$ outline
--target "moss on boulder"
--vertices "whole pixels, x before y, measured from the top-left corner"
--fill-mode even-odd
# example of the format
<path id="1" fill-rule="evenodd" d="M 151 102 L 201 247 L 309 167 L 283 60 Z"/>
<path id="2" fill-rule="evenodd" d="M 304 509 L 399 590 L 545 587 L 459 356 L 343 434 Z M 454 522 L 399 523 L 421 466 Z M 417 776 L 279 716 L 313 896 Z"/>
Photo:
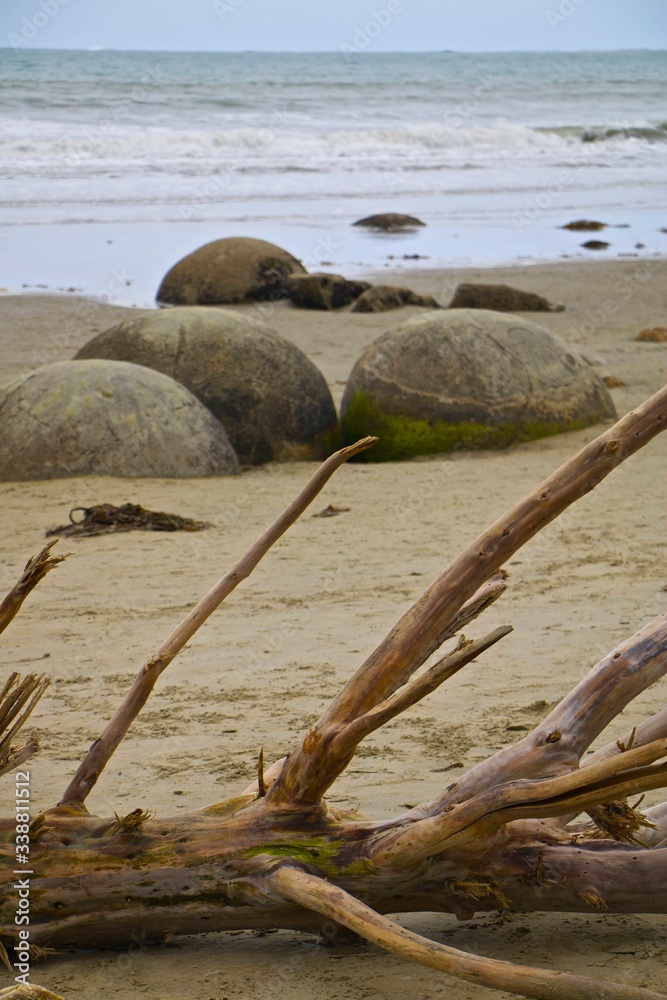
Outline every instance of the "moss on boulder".
<path id="1" fill-rule="evenodd" d="M 534 323 L 503 314 L 481 310 L 450 310 L 412 318 L 374 341 L 359 358 L 348 379 L 341 406 L 341 424 L 344 440 L 349 443 L 369 433 L 379 436 L 379 443 L 362 457 L 370 461 L 396 460 L 462 448 L 501 448 L 513 443 L 585 427 L 616 415 L 613 402 L 600 378 L 578 353 L 558 337 Z"/>

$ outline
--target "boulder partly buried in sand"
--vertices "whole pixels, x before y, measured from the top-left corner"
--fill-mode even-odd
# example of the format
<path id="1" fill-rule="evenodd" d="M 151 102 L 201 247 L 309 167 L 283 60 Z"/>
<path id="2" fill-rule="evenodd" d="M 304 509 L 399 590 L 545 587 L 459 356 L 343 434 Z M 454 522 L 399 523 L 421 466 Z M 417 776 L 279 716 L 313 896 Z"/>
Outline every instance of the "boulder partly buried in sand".
<path id="1" fill-rule="evenodd" d="M 370 282 L 349 280 L 340 275 L 318 272 L 312 274 L 292 275 L 286 279 L 285 288 L 287 295 L 295 306 L 302 308 L 316 310 L 334 310 L 348 305 L 357 299 L 366 289 L 370 288 Z"/>
<path id="2" fill-rule="evenodd" d="M 271 300 L 283 297 L 285 280 L 292 273 L 306 274 L 300 262 L 286 251 L 266 241 L 242 237 L 232 237 L 214 241 L 201 247 L 180 260 L 170 269 L 163 279 L 156 297 L 158 302 L 176 305 L 238 304 L 247 301 Z"/>
<path id="3" fill-rule="evenodd" d="M 525 311 L 536 312 L 563 311 L 563 306 L 553 306 L 544 298 L 536 294 L 523 291 L 504 285 L 467 283 L 463 283 L 457 286 L 449 308 L 459 308 L 482 309 L 504 312 L 512 312 Z"/>
<path id="4" fill-rule="evenodd" d="M 221 423 L 186 388 L 161 373 L 126 362 L 93 360 L 82 362 L 58 362 L 15 380 L 0 389 L 0 481 L 20 481 L 87 475 L 176 478 L 237 474 L 240 467 Z"/>
<path id="5" fill-rule="evenodd" d="M 616 415 L 609 393 L 588 363 L 565 342 L 533 322 L 491 311 L 449 310 L 415 317 L 377 339 L 364 351 L 349 376 L 341 406 L 341 425 L 346 443 L 372 433 L 380 440 L 364 457 L 371 461 L 394 460 L 460 448 L 497 448 L 516 442 L 585 427 Z"/>
<path id="6" fill-rule="evenodd" d="M 258 464 L 274 459 L 320 459 L 337 441 L 337 418 L 330 392 L 320 371 L 297 347 L 260 323 L 233 311 L 200 307 L 184 307 L 145 313 L 124 322 L 96 336 L 79 350 L 76 359 L 105 358 L 127 361 L 153 368 L 182 383 L 222 422 L 241 463 Z"/>
<path id="7" fill-rule="evenodd" d="M 398 213 L 381 213 L 366 217 L 356 221 L 352 225 L 388 232 L 410 229 L 417 227 L 423 227 L 426 225 L 423 221 L 411 216 Z"/>
<path id="8" fill-rule="evenodd" d="M 434 309 L 442 308 L 434 298 L 420 295 L 407 288 L 387 285 L 378 285 L 367 288 L 356 300 L 351 311 L 355 313 L 377 313 L 391 310 L 407 305 L 419 306 Z"/>

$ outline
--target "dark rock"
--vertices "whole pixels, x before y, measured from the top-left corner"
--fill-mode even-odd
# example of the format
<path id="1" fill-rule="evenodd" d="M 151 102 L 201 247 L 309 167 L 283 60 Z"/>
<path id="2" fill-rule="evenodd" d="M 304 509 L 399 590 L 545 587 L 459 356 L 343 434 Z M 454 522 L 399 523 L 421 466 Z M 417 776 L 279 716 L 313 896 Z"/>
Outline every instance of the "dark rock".
<path id="1" fill-rule="evenodd" d="M 0 480 L 21 481 L 87 475 L 178 478 L 236 474 L 239 470 L 237 459 L 221 423 L 183 386 L 157 371 L 120 361 L 93 360 L 56 362 L 0 388 L 0 419 L 3 425 L 0 440 Z"/>
<path id="2" fill-rule="evenodd" d="M 368 461 L 392 460 L 462 448 L 493 448 L 587 426 L 616 415 L 611 396 L 596 373 L 571 346 L 533 322 L 505 314 L 480 310 L 451 310 L 416 316 L 380 337 L 363 352 L 349 376 L 341 406 L 341 425 L 346 443 L 370 433 L 379 437 L 379 442 L 363 456 Z"/>
<path id="3" fill-rule="evenodd" d="M 156 297 L 159 302 L 177 305 L 191 305 L 232 304 L 250 301 L 279 299 L 285 296 L 285 279 L 292 273 L 306 274 L 300 262 L 286 251 L 265 241 L 242 237 L 232 237 L 208 243 L 177 262 L 164 277 Z"/>
<path id="4" fill-rule="evenodd" d="M 421 296 L 409 289 L 400 287 L 385 285 L 377 285 L 368 288 L 355 302 L 351 311 L 355 313 L 377 313 L 387 311 L 407 305 L 421 306 L 432 309 L 438 309 L 442 308 L 436 300 L 429 296 Z"/>
<path id="5" fill-rule="evenodd" d="M 426 226 L 426 224 L 420 220 L 414 217 L 397 213 L 382 213 L 360 219 L 351 225 L 358 226 L 389 232 Z"/>
<path id="6" fill-rule="evenodd" d="M 317 310 L 334 310 L 348 305 L 356 299 L 367 289 L 371 287 L 369 282 L 349 280 L 340 275 L 324 273 L 314 273 L 307 275 L 293 275 L 287 278 L 285 286 L 287 293 L 293 304 L 301 308 Z"/>
<path id="7" fill-rule="evenodd" d="M 337 443 L 337 420 L 332 398 L 323 376 L 312 362 L 294 345 L 263 325 L 231 310 L 199 307 L 183 307 L 149 312 L 127 320 L 95 337 L 80 349 L 75 358 L 110 358 L 133 362 L 162 372 L 186 386 L 223 424 L 242 463 L 258 464 L 273 459 L 319 459 Z"/>
<path id="8" fill-rule="evenodd" d="M 527 292 L 502 285 L 463 283 L 457 287 L 449 308 L 485 309 L 503 312 L 518 312 L 522 311 L 537 312 L 563 311 L 563 305 L 553 306 L 544 298 L 536 294 Z"/>
<path id="9" fill-rule="evenodd" d="M 607 224 L 597 221 L 581 219 L 569 223 L 561 227 L 563 229 L 575 231 L 599 231 L 605 228 Z"/>
<path id="10" fill-rule="evenodd" d="M 598 240 L 590 240 L 580 245 L 584 248 L 591 250 L 602 250 L 606 249 L 611 245 L 607 242 Z"/>
<path id="11" fill-rule="evenodd" d="M 651 328 L 646 328 L 639 332 L 637 336 L 634 339 L 641 342 L 667 342 L 667 327 L 655 327 Z"/>

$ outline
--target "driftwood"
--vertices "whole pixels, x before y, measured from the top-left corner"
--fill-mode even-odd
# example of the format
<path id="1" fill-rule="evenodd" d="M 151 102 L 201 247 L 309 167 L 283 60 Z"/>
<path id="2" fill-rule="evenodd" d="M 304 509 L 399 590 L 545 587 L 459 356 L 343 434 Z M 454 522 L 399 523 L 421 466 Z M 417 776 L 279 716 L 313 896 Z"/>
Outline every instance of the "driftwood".
<path id="1" fill-rule="evenodd" d="M 543 527 L 666 427 L 667 388 L 601 435 L 498 520 L 453 561 L 380 643 L 290 755 L 265 770 L 260 757 L 257 781 L 239 795 L 191 814 L 158 820 L 139 808 L 123 817 L 99 818 L 87 813 L 85 799 L 148 698 L 157 678 L 201 625 L 305 509 L 340 464 L 374 442 L 369 438 L 330 457 L 275 523 L 200 602 L 140 670 L 130 692 L 84 758 L 57 806 L 31 820 L 30 833 L 32 907 L 30 929 L 32 955 L 43 949 L 126 948 L 140 926 L 143 941 L 160 941 L 173 935 L 243 928 L 319 929 L 323 916 L 392 952 L 475 984 L 543 1000 L 637 1000 L 665 996 L 648 990 L 470 955 L 405 930 L 385 914 L 426 909 L 469 917 L 482 910 L 586 912 L 601 907 L 616 913 L 667 913 L 667 803 L 642 811 L 628 797 L 667 785 L 667 710 L 663 709 L 619 740 L 585 757 L 589 745 L 635 697 L 667 672 L 667 616 L 659 616 L 601 660 L 532 733 L 469 770 L 434 798 L 389 821 L 375 822 L 328 808 L 323 795 L 346 768 L 363 738 L 427 695 L 511 630 L 504 627 L 470 643 L 461 635 L 453 651 L 427 665 L 444 641 L 456 635 L 505 591 L 502 564 Z M 18 932 L 14 920 L 15 819 L 0 820 L 0 854 L 8 872 L 0 899 L 0 938 L 12 967 Z M 32 676 L 21 682 L 12 677 L 3 692 L 0 715 L 13 737 L 45 682 Z M 46 549 L 33 565 L 43 569 L 24 577 L 0 608 L 0 622 L 7 625 L 28 591 L 53 563 Z M 6 996 L 53 996 L 18 985 Z"/>

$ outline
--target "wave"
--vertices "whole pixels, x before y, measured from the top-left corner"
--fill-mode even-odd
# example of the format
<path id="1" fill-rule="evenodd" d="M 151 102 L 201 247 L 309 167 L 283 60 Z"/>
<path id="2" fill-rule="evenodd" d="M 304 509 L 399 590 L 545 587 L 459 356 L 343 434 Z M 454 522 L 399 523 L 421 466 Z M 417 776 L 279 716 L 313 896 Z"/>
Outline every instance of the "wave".
<path id="1" fill-rule="evenodd" d="M 585 129 L 581 137 L 582 142 L 601 142 L 621 138 L 629 138 L 646 140 L 651 143 L 667 141 L 667 123 L 662 123 L 654 127 L 650 126 L 639 126 L 635 127 L 629 126 L 594 127 Z"/>
<path id="2" fill-rule="evenodd" d="M 602 143 L 612 151 L 636 153 L 667 140 L 667 127 L 661 125 L 583 127 L 579 126 L 546 127 L 519 125 L 500 120 L 491 125 L 429 123 L 389 127 L 325 129 L 278 123 L 261 128 L 197 129 L 143 128 L 131 123 L 105 122 L 89 126 L 35 121 L 26 132 L 26 121 L 14 124 L 6 120 L 0 131 L 0 163 L 14 162 L 19 172 L 26 164 L 52 161 L 54 166 L 76 167 L 87 162 L 128 163 L 150 163 L 171 168 L 176 161 L 189 159 L 226 160 L 232 155 L 242 165 L 268 161 L 278 166 L 289 163 L 292 169 L 312 170 L 341 160 L 404 160 L 406 166 L 424 166 L 428 159 L 445 156 L 444 164 L 458 166 L 461 155 L 469 166 L 481 165 L 486 158 L 539 157 L 572 153 L 582 143 Z"/>

